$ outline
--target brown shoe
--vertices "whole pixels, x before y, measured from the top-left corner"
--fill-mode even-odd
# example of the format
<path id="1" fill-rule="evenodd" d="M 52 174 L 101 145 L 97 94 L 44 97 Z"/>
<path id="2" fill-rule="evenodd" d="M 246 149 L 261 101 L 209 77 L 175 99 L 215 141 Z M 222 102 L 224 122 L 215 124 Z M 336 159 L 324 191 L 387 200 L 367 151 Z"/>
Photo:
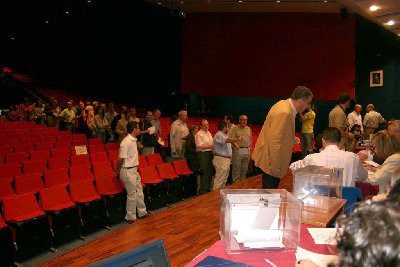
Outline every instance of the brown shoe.
<path id="1" fill-rule="evenodd" d="M 133 224 L 136 220 L 137 219 L 133 220 L 127 220 L 125 221 L 129 224 Z"/>
<path id="2" fill-rule="evenodd" d="M 144 219 L 148 217 L 149 215 L 149 213 L 148 213 L 140 217 L 138 218 L 140 219 Z"/>

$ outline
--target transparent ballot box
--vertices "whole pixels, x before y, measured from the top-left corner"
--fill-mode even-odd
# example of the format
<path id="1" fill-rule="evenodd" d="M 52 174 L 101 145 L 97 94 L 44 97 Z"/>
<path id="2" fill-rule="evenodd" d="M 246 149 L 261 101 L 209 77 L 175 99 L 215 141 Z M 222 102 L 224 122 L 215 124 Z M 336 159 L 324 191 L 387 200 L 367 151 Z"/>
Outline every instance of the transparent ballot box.
<path id="1" fill-rule="evenodd" d="M 299 243 L 301 220 L 302 202 L 290 193 L 283 189 L 260 190 L 252 189 L 221 189 L 221 196 L 220 234 L 225 246 L 226 252 L 230 254 L 234 253 L 253 252 L 259 252 L 279 250 L 295 250 Z"/>
<path id="2" fill-rule="evenodd" d="M 293 175 L 294 179 L 293 184 L 293 194 L 304 203 L 304 210 L 322 212 L 328 213 L 329 212 L 340 204 L 342 196 L 343 170 L 339 168 L 334 169 L 318 166 L 310 165 L 296 170 L 295 170 Z"/>

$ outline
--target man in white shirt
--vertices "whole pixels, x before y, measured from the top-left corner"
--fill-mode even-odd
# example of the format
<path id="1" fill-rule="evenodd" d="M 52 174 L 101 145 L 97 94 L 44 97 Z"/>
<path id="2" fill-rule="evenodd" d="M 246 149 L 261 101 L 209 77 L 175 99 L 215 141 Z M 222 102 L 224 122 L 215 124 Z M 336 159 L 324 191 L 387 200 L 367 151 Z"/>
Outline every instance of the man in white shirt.
<path id="1" fill-rule="evenodd" d="M 199 195 L 204 194 L 211 191 L 212 181 L 213 172 L 214 172 L 212 160 L 213 158 L 213 138 L 210 132 L 208 131 L 209 127 L 208 121 L 206 119 L 202 119 L 200 123 L 201 129 L 197 132 L 195 136 L 196 152 L 199 166 L 200 170 L 200 180 L 198 192 Z"/>
<path id="2" fill-rule="evenodd" d="M 354 107 L 354 111 L 348 114 L 347 120 L 348 120 L 349 127 L 350 129 L 356 124 L 361 126 L 361 133 L 362 135 L 364 131 L 363 126 L 362 117 L 361 115 L 362 107 L 360 104 L 356 104 Z"/>
<path id="3" fill-rule="evenodd" d="M 314 165 L 332 168 L 343 168 L 343 186 L 355 186 L 355 179 L 366 179 L 368 174 L 362 163 L 357 155 L 351 152 L 347 152 L 339 149 L 339 145 L 341 138 L 341 133 L 336 127 L 329 127 L 323 131 L 322 143 L 323 141 L 323 150 L 319 153 L 311 154 L 307 156 L 302 160 L 297 161 L 291 164 L 289 168 L 293 171 L 300 168 L 310 165 Z"/>

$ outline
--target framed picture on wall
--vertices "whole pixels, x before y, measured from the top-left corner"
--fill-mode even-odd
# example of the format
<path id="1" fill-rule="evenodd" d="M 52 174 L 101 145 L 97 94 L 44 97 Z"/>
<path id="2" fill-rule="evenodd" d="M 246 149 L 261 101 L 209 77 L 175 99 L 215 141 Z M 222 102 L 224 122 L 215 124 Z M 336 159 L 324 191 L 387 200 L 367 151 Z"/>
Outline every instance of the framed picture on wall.
<path id="1" fill-rule="evenodd" d="M 383 86 L 383 70 L 379 70 L 377 71 L 371 71 L 370 74 L 370 87 L 378 87 Z"/>

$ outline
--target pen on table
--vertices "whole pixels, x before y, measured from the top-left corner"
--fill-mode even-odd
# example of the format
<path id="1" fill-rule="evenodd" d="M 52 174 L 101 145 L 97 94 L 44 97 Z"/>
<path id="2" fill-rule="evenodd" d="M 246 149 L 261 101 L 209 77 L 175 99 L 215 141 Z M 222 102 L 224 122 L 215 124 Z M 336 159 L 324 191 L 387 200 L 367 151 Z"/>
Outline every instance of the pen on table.
<path id="1" fill-rule="evenodd" d="M 265 258 L 265 260 L 264 258 L 265 262 L 269 264 L 273 267 L 277 267 L 278 266 L 269 260 Z"/>

